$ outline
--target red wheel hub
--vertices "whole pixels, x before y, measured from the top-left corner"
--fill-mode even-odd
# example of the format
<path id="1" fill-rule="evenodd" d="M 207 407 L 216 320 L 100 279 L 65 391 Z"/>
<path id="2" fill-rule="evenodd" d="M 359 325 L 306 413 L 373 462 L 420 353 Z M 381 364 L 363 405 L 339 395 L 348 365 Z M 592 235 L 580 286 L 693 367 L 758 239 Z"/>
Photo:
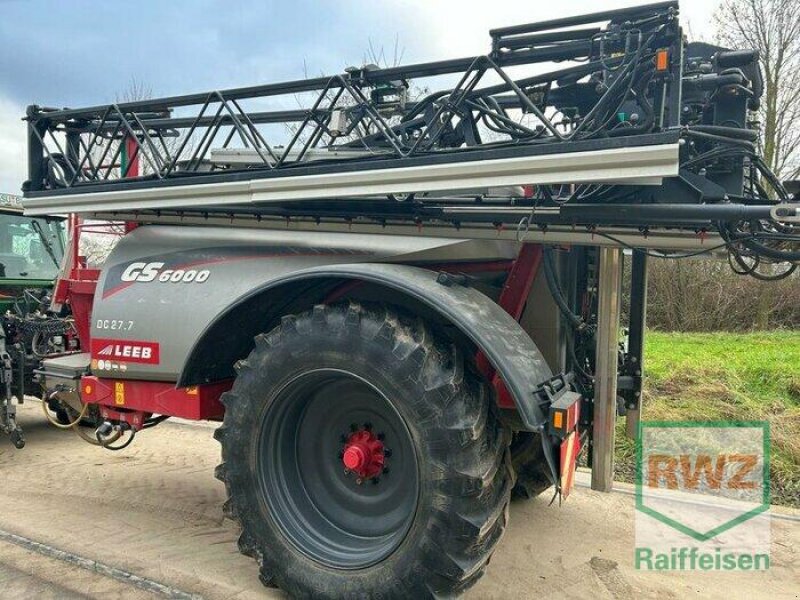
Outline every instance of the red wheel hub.
<path id="1" fill-rule="evenodd" d="M 354 473 L 360 478 L 364 479 L 376 477 L 383 471 L 385 459 L 384 446 L 381 440 L 368 430 L 363 430 L 352 433 L 346 441 L 342 455 L 342 461 L 346 469 Z"/>

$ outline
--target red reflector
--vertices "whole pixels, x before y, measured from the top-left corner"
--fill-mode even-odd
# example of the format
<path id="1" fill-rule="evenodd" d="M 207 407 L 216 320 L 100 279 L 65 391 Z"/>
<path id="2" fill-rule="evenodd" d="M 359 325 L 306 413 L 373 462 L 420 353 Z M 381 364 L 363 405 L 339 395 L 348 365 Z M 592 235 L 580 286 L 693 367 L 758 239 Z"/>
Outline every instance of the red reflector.
<path id="1" fill-rule="evenodd" d="M 578 456 L 581 448 L 580 439 L 576 431 L 572 431 L 562 442 L 560 448 L 560 468 L 561 494 L 563 499 L 567 498 L 573 486 Z"/>

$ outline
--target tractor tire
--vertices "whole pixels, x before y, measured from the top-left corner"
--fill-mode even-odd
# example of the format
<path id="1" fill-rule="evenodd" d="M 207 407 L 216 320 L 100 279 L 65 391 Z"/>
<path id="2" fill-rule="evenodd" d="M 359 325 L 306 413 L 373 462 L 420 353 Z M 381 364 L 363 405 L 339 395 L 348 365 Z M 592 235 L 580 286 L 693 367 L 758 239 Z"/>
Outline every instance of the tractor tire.
<path id="1" fill-rule="evenodd" d="M 240 523 L 239 551 L 258 560 L 262 584 L 279 587 L 296 598 L 428 598 L 458 594 L 472 586 L 481 577 L 506 526 L 513 476 L 508 449 L 511 436 L 500 426 L 486 386 L 453 344 L 435 337 L 429 327 L 419 319 L 403 317 L 386 306 L 351 303 L 344 305 L 320 305 L 300 315 L 286 316 L 272 332 L 256 336 L 256 346 L 247 359 L 239 362 L 233 388 L 221 398 L 226 409 L 223 425 L 214 434 L 221 444 L 223 461 L 215 475 L 226 484 L 225 514 Z"/>
<path id="2" fill-rule="evenodd" d="M 553 486 L 548 475 L 549 470 L 541 444 L 541 440 L 538 434 L 527 432 L 515 432 L 511 445 L 511 458 L 516 477 L 516 481 L 512 493 L 512 499 L 531 499 L 543 493 Z"/>

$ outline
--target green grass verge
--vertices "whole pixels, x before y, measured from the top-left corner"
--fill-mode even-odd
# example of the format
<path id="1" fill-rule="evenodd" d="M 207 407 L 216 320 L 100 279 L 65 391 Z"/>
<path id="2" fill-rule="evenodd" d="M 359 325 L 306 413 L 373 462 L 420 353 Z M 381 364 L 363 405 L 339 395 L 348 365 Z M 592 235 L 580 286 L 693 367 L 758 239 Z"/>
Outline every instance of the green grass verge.
<path id="1" fill-rule="evenodd" d="M 776 331 L 741 334 L 727 333 L 663 333 L 650 331 L 646 337 L 645 372 L 645 388 L 642 415 L 643 420 L 678 420 L 697 421 L 720 420 L 765 420 L 770 422 L 772 443 L 771 469 L 772 503 L 800 508 L 800 332 Z M 616 478 L 633 483 L 635 472 L 635 442 L 625 435 L 623 419 L 619 419 L 616 439 Z"/>

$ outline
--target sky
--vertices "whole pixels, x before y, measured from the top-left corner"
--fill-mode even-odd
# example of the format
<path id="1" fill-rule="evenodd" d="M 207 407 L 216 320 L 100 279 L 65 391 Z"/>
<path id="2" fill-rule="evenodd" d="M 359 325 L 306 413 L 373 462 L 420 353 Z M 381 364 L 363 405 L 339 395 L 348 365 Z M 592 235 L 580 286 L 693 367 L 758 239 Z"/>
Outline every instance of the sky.
<path id="1" fill-rule="evenodd" d="M 361 64 L 370 45 L 392 54 L 396 41 L 405 64 L 488 53 L 490 28 L 646 3 L 646 0 L 565 0 L 557 4 L 561 10 L 553 11 L 554 2 L 513 0 L 273 0 L 138 0 L 134 2 L 79 0 L 0 0 L 0 192 L 17 193 L 25 175 L 25 125 L 21 120 L 28 104 L 77 107 L 109 103 L 121 98 L 135 81 L 157 97 L 295 79 L 308 75 L 340 72 L 348 66 Z M 692 39 L 713 39 L 712 16 L 718 0 L 692 0 L 683 2 L 681 18 Z"/>

